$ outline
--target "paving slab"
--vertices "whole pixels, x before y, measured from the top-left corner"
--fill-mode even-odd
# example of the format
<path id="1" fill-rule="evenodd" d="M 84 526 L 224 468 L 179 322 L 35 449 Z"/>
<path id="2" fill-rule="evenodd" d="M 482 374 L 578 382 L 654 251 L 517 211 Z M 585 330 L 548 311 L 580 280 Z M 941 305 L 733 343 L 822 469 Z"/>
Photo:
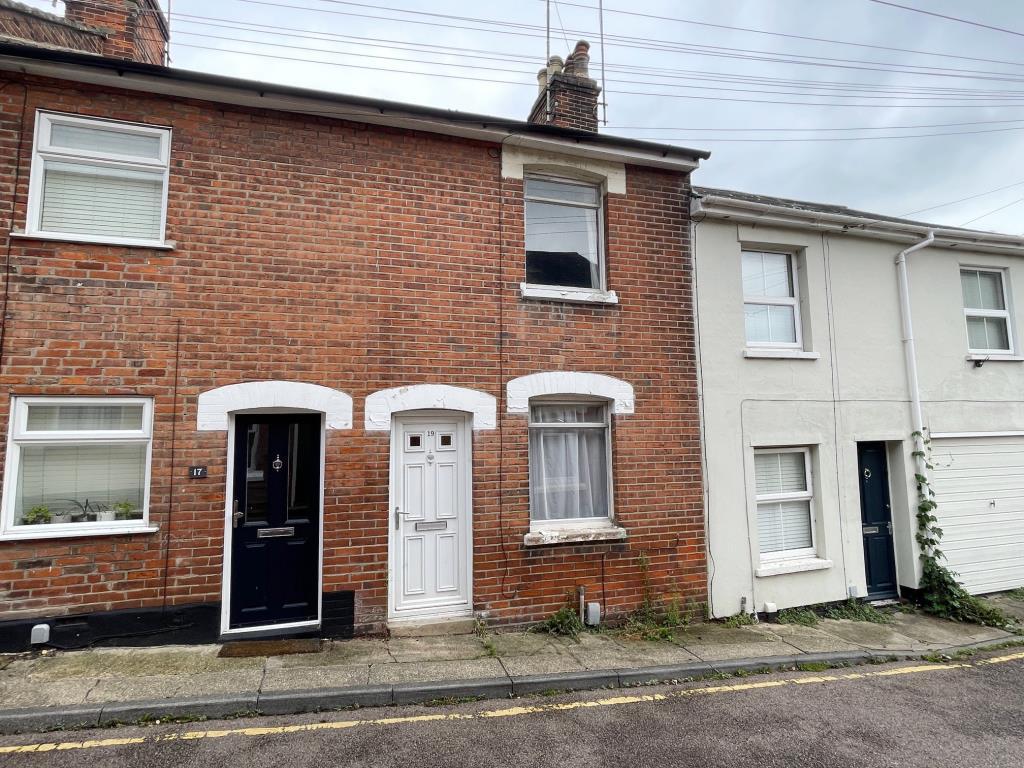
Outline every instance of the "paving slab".
<path id="1" fill-rule="evenodd" d="M 166 699 L 171 698 L 231 694 L 242 692 L 258 692 L 263 676 L 263 669 L 248 669 L 228 672 L 205 673 L 200 676 L 176 675 L 133 676 L 122 678 L 101 678 L 89 693 L 88 702 L 107 702 Z"/>
<path id="2" fill-rule="evenodd" d="M 296 667 L 284 669 L 268 669 L 259 690 L 264 692 L 271 691 L 329 688 L 341 688 L 349 686 L 364 686 L 368 684 L 370 665 L 338 665 L 334 666 L 310 667 Z"/>
<path id="3" fill-rule="evenodd" d="M 4 670 L 5 674 L 26 675 L 45 680 L 60 680 L 72 678 L 99 678 L 182 674 L 191 675 L 247 669 L 263 669 L 264 658 L 217 658 L 218 646 L 202 646 L 192 647 L 170 646 L 155 648 L 136 648 L 128 649 L 106 648 L 55 654 L 17 661 Z"/>
<path id="4" fill-rule="evenodd" d="M 574 650 L 571 646 L 567 650 L 588 669 L 616 669 L 654 666 L 679 665 L 698 661 L 697 656 L 681 646 L 668 642 L 656 642 L 639 640 L 615 639 L 613 644 Z"/>
<path id="5" fill-rule="evenodd" d="M 74 678 L 55 682 L 34 680 L 23 678 L 0 681 L 0 708 L 6 709 L 40 707 L 51 707 L 84 704 L 89 691 L 96 686 L 99 678 Z"/>
<path id="6" fill-rule="evenodd" d="M 822 630 L 864 649 L 874 649 L 884 651 L 922 651 L 934 647 L 934 644 L 919 641 L 897 631 L 893 626 L 843 619 L 824 619 L 821 624 Z"/>
<path id="7" fill-rule="evenodd" d="M 387 649 L 396 662 L 463 660 L 479 659 L 488 655 L 481 639 L 475 635 L 456 635 L 452 636 L 422 637 L 418 638 L 393 638 L 387 642 Z"/>
<path id="8" fill-rule="evenodd" d="M 487 639 L 500 657 L 516 657 L 555 653 L 560 652 L 551 636 L 545 633 L 528 632 L 524 633 L 496 633 L 487 635 Z"/>
<path id="9" fill-rule="evenodd" d="M 713 644 L 699 644 L 687 645 L 686 648 L 702 661 L 722 661 L 765 658 L 775 656 L 791 656 L 798 652 L 790 645 L 780 640 L 773 642 L 764 641 L 747 643 Z"/>
<path id="10" fill-rule="evenodd" d="M 380 639 L 360 639 L 327 642 L 319 653 L 285 655 L 266 658 L 266 669 L 278 669 L 304 667 L 366 665 L 389 662 L 395 660 L 388 650 L 387 642 Z"/>
<path id="11" fill-rule="evenodd" d="M 780 624 L 762 625 L 762 630 L 769 632 L 799 651 L 806 653 L 817 653 L 839 651 L 852 651 L 861 649 L 857 645 L 817 628 L 798 625 Z"/>
<path id="12" fill-rule="evenodd" d="M 958 645 L 965 645 L 982 642 L 996 641 L 1013 637 L 1011 633 L 997 628 L 947 621 L 935 617 L 918 614 L 900 614 L 893 615 L 892 627 L 902 634 L 919 641 L 931 644 Z"/>
<path id="13" fill-rule="evenodd" d="M 525 656 L 506 656 L 500 657 L 502 665 L 510 676 L 533 676 L 572 673 L 586 671 L 587 667 L 574 656 L 566 652 L 548 652 Z"/>
<path id="14" fill-rule="evenodd" d="M 446 661 L 422 661 L 410 663 L 398 663 L 376 664 L 371 666 L 369 676 L 369 684 L 462 680 L 498 678 L 507 676 L 499 660 L 492 658 L 479 659 Z"/>

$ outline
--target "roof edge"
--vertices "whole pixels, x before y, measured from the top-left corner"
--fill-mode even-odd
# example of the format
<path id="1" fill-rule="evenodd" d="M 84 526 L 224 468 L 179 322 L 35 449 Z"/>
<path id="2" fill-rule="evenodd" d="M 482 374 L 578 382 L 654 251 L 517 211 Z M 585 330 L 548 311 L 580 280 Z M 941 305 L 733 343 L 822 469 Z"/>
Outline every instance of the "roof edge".
<path id="1" fill-rule="evenodd" d="M 837 234 L 898 242 L 914 242 L 926 236 L 929 231 L 935 233 L 935 246 L 998 253 L 1010 253 L 1024 255 L 1024 236 L 964 229 L 885 217 L 874 218 L 872 214 L 858 211 L 840 212 L 802 208 L 774 202 L 762 202 L 724 194 L 732 191 L 695 187 L 691 205 L 691 214 L 696 220 L 700 217 L 754 224 L 832 232 Z"/>
<path id="2" fill-rule="evenodd" d="M 710 152 L 663 144 L 496 117 L 250 80 L 77 53 L 0 42 L 0 71 L 9 71 L 137 91 L 326 117 L 495 141 L 516 135 L 520 140 L 535 139 L 548 150 L 559 148 L 569 154 L 590 154 L 633 164 L 692 171 Z M 325 111 L 325 105 L 352 110 L 342 114 Z"/>

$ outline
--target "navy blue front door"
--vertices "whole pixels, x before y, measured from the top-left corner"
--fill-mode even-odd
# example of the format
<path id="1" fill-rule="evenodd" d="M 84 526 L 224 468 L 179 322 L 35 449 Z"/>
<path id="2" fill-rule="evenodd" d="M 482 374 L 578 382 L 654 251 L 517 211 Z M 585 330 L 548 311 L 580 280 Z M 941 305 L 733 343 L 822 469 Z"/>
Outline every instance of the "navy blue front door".
<path id="1" fill-rule="evenodd" d="M 868 597 L 872 599 L 884 599 L 897 597 L 898 593 L 892 530 L 892 518 L 885 442 L 867 442 L 858 444 L 859 478 L 865 565 Z"/>
<path id="2" fill-rule="evenodd" d="M 320 467 L 321 419 L 319 415 L 245 415 L 236 417 L 234 461 L 232 552 L 230 596 L 230 625 L 231 629 L 316 620 L 318 616 L 319 588 Z"/>

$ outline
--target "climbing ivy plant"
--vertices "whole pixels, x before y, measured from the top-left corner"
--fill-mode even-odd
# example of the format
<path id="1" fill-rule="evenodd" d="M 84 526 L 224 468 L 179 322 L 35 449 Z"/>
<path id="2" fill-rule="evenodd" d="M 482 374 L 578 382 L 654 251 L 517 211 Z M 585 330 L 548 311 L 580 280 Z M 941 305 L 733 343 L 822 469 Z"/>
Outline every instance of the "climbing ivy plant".
<path id="1" fill-rule="evenodd" d="M 916 461 L 915 479 L 918 497 L 916 539 L 921 549 L 922 573 L 919 587 L 921 606 L 926 612 L 940 617 L 963 622 L 969 622 L 988 626 L 1005 627 L 1013 623 L 1013 619 L 996 607 L 970 594 L 957 579 L 955 573 L 943 563 L 945 556 L 940 547 L 943 531 L 937 524 L 935 493 L 925 472 L 933 469 L 930 453 L 931 439 L 921 432 L 913 432 L 915 450 L 913 454 Z"/>

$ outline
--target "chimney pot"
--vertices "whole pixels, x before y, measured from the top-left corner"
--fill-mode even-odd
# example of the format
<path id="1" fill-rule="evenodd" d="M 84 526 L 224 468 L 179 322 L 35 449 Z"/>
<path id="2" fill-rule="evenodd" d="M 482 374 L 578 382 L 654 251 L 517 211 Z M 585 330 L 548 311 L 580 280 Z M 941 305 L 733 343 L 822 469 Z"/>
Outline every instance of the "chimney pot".
<path id="1" fill-rule="evenodd" d="M 539 94 L 531 110 L 529 122 L 547 124 L 597 133 L 598 126 L 597 113 L 598 96 L 601 89 L 589 75 L 589 42 L 580 39 L 565 62 L 558 56 L 552 56 L 548 59 L 547 66 L 538 73 Z"/>

